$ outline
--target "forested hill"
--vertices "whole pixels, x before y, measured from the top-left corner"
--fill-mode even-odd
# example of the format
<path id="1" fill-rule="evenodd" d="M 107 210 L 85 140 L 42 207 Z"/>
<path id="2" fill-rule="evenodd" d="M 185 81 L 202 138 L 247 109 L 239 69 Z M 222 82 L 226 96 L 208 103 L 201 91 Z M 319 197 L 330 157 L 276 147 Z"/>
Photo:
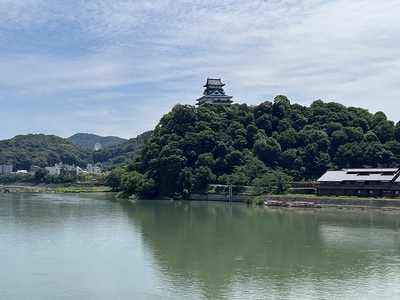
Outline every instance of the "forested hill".
<path id="1" fill-rule="evenodd" d="M 128 165 L 135 156 L 140 154 L 143 146 L 146 140 L 152 135 L 153 131 L 148 131 L 141 134 L 134 138 L 129 139 L 122 143 L 114 146 L 107 147 L 93 153 L 93 160 L 97 162 L 101 162 L 107 165 L 112 165 L 123 164 Z"/>
<path id="2" fill-rule="evenodd" d="M 146 139 L 151 135 L 152 131 L 149 131 L 126 141 L 121 144 L 113 146 L 96 151 L 82 148 L 81 146 L 66 139 L 53 135 L 36 134 L 18 135 L 13 138 L 5 140 L 0 140 L 0 164 L 12 164 L 15 170 L 24 169 L 29 170 L 30 165 L 36 165 L 40 167 L 52 166 L 61 162 L 70 165 L 74 164 L 81 167 L 86 167 L 87 163 L 100 163 L 104 167 L 113 168 L 115 164 L 128 164 L 134 156 L 140 154 L 141 150 Z"/>
<path id="3" fill-rule="evenodd" d="M 303 180 L 316 179 L 329 169 L 356 167 L 399 167 L 400 151 L 400 124 L 387 119 L 383 111 L 373 114 L 362 108 L 348 107 L 332 102 L 326 103 L 320 100 L 314 101 L 309 107 L 291 103 L 285 96 L 279 95 L 271 102 L 267 101 L 255 106 L 249 106 L 245 104 L 234 104 L 229 107 L 221 106 L 207 106 L 197 107 L 179 104 L 173 107 L 172 111 L 162 117 L 153 134 L 146 143 L 142 151 L 141 161 L 135 161 L 128 169 L 131 175 L 121 172 L 115 174 L 113 184 L 120 184 L 120 188 L 127 193 L 138 193 L 145 197 L 162 196 L 172 196 L 203 187 L 209 183 L 248 185 L 267 185 L 272 181 Z"/>
<path id="4" fill-rule="evenodd" d="M 96 143 L 100 143 L 102 148 L 105 148 L 121 144 L 127 140 L 125 139 L 114 136 L 101 136 L 93 134 L 85 133 L 77 133 L 67 139 L 79 145 L 84 148 L 91 149 L 93 150 Z"/>
<path id="5" fill-rule="evenodd" d="M 12 164 L 15 170 L 22 169 L 29 170 L 30 165 L 34 164 L 40 167 L 52 166 L 61 162 L 66 164 L 82 166 L 86 166 L 86 164 L 92 162 L 92 151 L 85 149 L 78 145 L 72 142 L 60 137 L 52 135 L 36 134 L 29 134 L 27 135 L 18 135 L 11 139 L 3 140 L 0 141 L 0 164 Z"/>

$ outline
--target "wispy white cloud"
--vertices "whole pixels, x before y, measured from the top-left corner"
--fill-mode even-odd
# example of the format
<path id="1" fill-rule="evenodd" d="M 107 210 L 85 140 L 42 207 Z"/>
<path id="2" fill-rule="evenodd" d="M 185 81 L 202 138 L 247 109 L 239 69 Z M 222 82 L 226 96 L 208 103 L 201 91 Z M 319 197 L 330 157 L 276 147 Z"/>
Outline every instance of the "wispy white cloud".
<path id="1" fill-rule="evenodd" d="M 234 101 L 255 104 L 272 99 L 277 94 L 286 94 L 292 101 L 307 104 L 316 99 L 339 102 L 349 106 L 361 106 L 373 112 L 381 110 L 396 122 L 400 119 L 396 112 L 400 106 L 396 98 L 400 91 L 396 77 L 400 64 L 400 39 L 397 33 L 400 23 L 396 13 L 400 8 L 399 1 L 357 0 L 353 1 L 335 0 L 273 0 L 267 1 L 255 0 L 242 3 L 231 0 L 212 1 L 162 0 L 147 1 L 135 0 L 76 0 L 55 2 L 47 0 L 2 0 L 0 5 L 0 99 L 5 112 L 16 114 L 11 101 L 25 104 L 17 113 L 31 120 L 29 130 L 63 135 L 80 131 L 125 136 L 134 136 L 154 127 L 163 113 L 168 112 L 177 102 L 193 104 L 202 91 L 202 86 L 207 76 L 221 77 L 226 84 L 226 92 L 234 96 Z M 53 117 L 51 128 L 44 126 L 40 118 L 32 119 L 30 111 L 45 112 Z M 15 128 L 1 133 L 0 138 L 6 138 L 20 132 L 22 127 L 15 124 Z"/>

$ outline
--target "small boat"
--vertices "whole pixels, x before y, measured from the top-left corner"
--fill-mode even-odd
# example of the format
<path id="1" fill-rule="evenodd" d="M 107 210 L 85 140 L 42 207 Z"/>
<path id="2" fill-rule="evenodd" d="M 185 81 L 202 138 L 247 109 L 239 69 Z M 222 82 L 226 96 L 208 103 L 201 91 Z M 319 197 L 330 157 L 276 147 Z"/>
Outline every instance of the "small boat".
<path id="1" fill-rule="evenodd" d="M 283 207 L 288 206 L 287 202 L 282 200 L 268 200 L 264 201 L 264 203 L 266 206 L 278 206 Z"/>
<path id="2" fill-rule="evenodd" d="M 293 201 L 295 202 L 291 203 L 291 207 L 305 207 L 309 208 L 308 207 L 312 208 L 316 207 L 318 208 L 321 206 L 316 205 L 316 203 L 312 201 Z"/>

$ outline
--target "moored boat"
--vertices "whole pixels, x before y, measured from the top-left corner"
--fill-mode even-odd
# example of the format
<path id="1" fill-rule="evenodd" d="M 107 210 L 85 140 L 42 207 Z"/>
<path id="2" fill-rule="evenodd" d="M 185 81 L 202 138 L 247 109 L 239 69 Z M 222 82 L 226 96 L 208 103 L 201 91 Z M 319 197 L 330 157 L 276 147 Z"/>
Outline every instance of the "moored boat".
<path id="1" fill-rule="evenodd" d="M 278 206 L 283 207 L 288 206 L 287 202 L 282 200 L 268 200 L 264 201 L 264 203 L 266 206 Z"/>
<path id="2" fill-rule="evenodd" d="M 290 206 L 293 207 L 299 207 L 316 208 L 317 208 L 321 207 L 314 202 L 312 201 L 295 201 L 293 202 L 292 202 Z"/>

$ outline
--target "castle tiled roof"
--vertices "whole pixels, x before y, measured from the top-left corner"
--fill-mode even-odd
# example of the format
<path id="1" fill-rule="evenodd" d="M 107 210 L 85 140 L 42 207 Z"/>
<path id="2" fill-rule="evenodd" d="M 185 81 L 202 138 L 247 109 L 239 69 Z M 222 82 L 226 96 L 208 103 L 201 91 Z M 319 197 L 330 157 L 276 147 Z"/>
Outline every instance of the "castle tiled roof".
<path id="1" fill-rule="evenodd" d="M 222 83 L 220 78 L 217 79 L 213 78 L 207 78 L 207 81 L 205 85 L 204 84 L 205 89 L 203 93 L 203 96 L 195 100 L 198 102 L 195 104 L 200 106 L 205 104 L 209 104 L 230 105 L 233 101 L 231 100 L 232 96 L 226 95 L 223 88 L 224 84 Z"/>
<path id="2" fill-rule="evenodd" d="M 211 85 L 218 86 L 224 86 L 223 82 L 222 84 L 220 77 L 219 79 L 207 78 L 206 86 L 205 84 L 204 87 Z"/>

